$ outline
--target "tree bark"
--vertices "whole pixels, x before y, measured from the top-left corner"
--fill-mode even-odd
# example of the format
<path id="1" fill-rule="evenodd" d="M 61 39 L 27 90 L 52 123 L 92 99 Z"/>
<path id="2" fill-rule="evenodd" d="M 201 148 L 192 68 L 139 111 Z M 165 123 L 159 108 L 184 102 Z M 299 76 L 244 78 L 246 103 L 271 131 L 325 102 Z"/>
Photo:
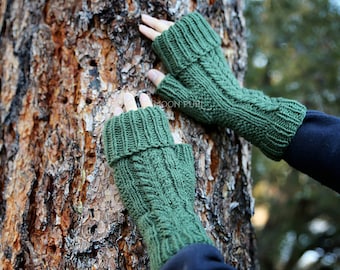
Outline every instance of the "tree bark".
<path id="1" fill-rule="evenodd" d="M 189 0 L 172 1 L 122 0 L 45 1 L 41 0 L 2 0 L 0 5 L 1 53 L 0 75 L 1 79 L 0 178 L 0 224 L 1 228 L 0 259 L 2 269 L 148 269 L 147 251 L 135 226 L 122 204 L 113 178 L 105 161 L 101 136 L 104 121 L 112 117 L 112 106 L 121 102 L 119 93 L 127 91 L 137 94 L 141 92 L 152 93 L 154 88 L 144 75 L 151 67 L 162 67 L 152 50 L 149 42 L 137 32 L 141 13 L 147 13 L 164 19 L 175 20 L 195 9 L 204 15 L 223 39 L 223 49 L 238 79 L 242 82 L 246 64 L 245 28 L 242 13 L 241 1 Z M 240 269 L 255 269 L 253 230 L 250 221 L 253 210 L 253 199 L 251 193 L 250 160 L 250 145 L 229 130 L 206 128 L 168 107 L 158 98 L 154 96 L 154 103 L 164 107 L 171 120 L 172 131 L 177 142 L 187 142 L 193 145 L 198 184 L 197 191 L 196 209 L 207 231 L 228 262 Z"/>

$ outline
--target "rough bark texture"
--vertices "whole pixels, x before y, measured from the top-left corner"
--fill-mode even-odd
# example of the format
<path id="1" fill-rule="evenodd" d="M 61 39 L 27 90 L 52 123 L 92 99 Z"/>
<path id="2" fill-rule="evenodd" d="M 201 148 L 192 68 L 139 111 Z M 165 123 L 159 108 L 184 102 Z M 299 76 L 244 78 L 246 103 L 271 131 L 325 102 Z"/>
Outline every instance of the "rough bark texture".
<path id="1" fill-rule="evenodd" d="M 1 269 L 148 269 L 147 253 L 137 230 L 123 206 L 103 154 L 101 135 L 104 121 L 112 116 L 112 106 L 121 102 L 119 94 L 125 91 L 151 93 L 154 88 L 145 77 L 146 70 L 161 66 L 153 53 L 149 42 L 137 32 L 141 13 L 148 13 L 157 17 L 175 20 L 193 10 L 198 10 L 206 17 L 223 39 L 224 50 L 237 77 L 242 81 L 246 63 L 245 32 L 240 1 L 188 0 L 173 1 L 97 0 L 70 1 L 54 0 L 2 0 L 0 5 L 1 53 L 0 75 L 1 79 L 0 180 L 0 223 L 1 229 L 0 252 Z M 198 179 L 196 209 L 205 227 L 228 262 L 240 269 L 251 269 L 255 267 L 253 231 L 250 222 L 253 209 L 250 172 L 250 146 L 228 129 L 208 129 L 165 107 L 171 119 L 172 130 L 177 141 L 193 144 Z M 156 96 L 153 102 L 164 105 Z"/>

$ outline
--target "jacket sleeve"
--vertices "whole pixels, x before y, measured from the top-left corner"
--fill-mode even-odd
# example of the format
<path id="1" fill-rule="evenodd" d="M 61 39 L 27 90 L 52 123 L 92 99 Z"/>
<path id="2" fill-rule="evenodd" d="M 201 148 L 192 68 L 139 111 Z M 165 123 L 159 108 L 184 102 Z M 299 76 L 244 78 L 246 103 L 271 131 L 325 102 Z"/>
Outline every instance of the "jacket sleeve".
<path id="1" fill-rule="evenodd" d="M 284 160 L 294 168 L 308 175 L 328 187 L 339 193 L 339 184 L 336 182 L 340 180 L 340 118 L 323 113 L 322 112 L 309 110 L 306 115 L 302 124 L 293 138 L 284 155 Z"/>

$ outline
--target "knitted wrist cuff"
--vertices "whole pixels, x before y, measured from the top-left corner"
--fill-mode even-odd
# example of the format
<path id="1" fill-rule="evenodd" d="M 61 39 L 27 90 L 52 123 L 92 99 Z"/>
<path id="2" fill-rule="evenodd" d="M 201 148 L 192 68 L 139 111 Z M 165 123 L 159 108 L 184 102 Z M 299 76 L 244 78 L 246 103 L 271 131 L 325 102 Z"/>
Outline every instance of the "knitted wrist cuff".
<path id="1" fill-rule="evenodd" d="M 226 117 L 224 119 L 225 125 L 231 128 L 247 140 L 256 146 L 268 157 L 277 161 L 281 160 L 286 149 L 302 123 L 306 113 L 306 107 L 296 101 L 283 98 L 271 98 L 265 95 L 261 91 L 242 88 L 238 93 L 242 93 L 239 99 L 233 101 L 233 107 L 224 114 Z"/>
<path id="2" fill-rule="evenodd" d="M 107 160 L 110 166 L 121 158 L 125 157 L 146 149 L 155 147 L 175 145 L 169 128 L 169 124 L 165 114 L 159 107 L 149 107 L 144 109 L 139 109 L 135 111 L 131 111 L 124 113 L 117 117 L 112 118 L 106 122 L 103 133 L 104 149 Z"/>
<path id="3" fill-rule="evenodd" d="M 203 17 L 199 13 L 195 12 L 184 17 L 155 39 L 152 45 L 154 50 L 161 59 L 170 73 L 176 75 L 207 52 L 216 47 L 219 47 L 221 43 L 221 39 L 214 31 Z"/>
<path id="4" fill-rule="evenodd" d="M 267 128 L 264 129 L 265 134 L 265 138 L 256 143 L 265 155 L 270 158 L 277 161 L 281 160 L 285 151 L 301 125 L 305 117 L 307 110 L 305 106 L 296 101 L 291 100 L 283 98 L 276 98 L 276 101 L 280 104 L 278 113 L 270 115 L 268 115 L 268 121 Z"/>

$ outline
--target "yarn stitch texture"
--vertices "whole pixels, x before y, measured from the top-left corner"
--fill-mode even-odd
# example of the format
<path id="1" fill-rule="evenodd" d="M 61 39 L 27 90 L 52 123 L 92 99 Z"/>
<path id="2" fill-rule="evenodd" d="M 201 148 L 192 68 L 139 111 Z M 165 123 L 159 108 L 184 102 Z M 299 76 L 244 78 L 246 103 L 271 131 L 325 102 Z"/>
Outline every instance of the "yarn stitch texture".
<path id="1" fill-rule="evenodd" d="M 157 88 L 157 93 L 166 100 L 176 102 L 181 110 L 198 121 L 203 123 L 229 127 L 249 141 L 260 148 L 264 154 L 275 160 L 280 160 L 294 135 L 304 119 L 306 112 L 306 107 L 295 101 L 282 98 L 270 98 L 260 91 L 248 89 L 241 87 L 231 70 L 221 49 L 221 39 L 199 13 L 195 12 L 186 16 L 156 38 L 152 45 L 154 50 L 162 60 L 169 73 Z"/>
<path id="2" fill-rule="evenodd" d="M 157 106 L 135 111 L 131 111 L 109 120 L 105 125 L 103 135 L 105 152 L 108 162 L 113 169 L 115 182 L 118 188 L 123 202 L 129 213 L 136 222 L 146 244 L 150 260 L 150 269 L 159 270 L 163 264 L 185 246 L 196 243 L 212 244 L 194 210 L 195 187 L 196 183 L 193 158 L 191 146 L 186 144 L 174 144 L 170 131 L 168 121 L 164 112 Z"/>

